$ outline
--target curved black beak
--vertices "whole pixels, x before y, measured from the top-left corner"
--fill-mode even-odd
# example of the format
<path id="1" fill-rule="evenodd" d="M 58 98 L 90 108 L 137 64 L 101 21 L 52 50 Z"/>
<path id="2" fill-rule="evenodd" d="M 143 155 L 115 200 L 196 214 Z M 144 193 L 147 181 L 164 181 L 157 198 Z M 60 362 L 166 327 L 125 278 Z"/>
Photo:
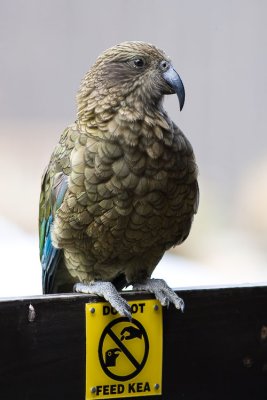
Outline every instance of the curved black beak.
<path id="1" fill-rule="evenodd" d="M 185 97 L 185 91 L 183 83 L 179 75 L 174 69 L 171 64 L 168 69 L 168 70 L 163 73 L 163 77 L 164 79 L 177 95 L 179 100 L 180 107 L 180 111 L 181 111 L 184 105 Z"/>

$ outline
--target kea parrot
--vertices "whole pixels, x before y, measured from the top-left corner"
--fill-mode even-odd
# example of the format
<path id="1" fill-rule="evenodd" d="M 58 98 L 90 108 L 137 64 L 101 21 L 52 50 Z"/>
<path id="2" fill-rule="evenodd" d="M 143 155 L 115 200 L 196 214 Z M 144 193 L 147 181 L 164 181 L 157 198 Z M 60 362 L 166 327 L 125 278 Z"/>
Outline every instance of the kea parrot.
<path id="1" fill-rule="evenodd" d="M 78 108 L 77 120 L 63 131 L 42 178 L 39 215 L 40 256 L 42 267 L 43 293 L 75 292 L 95 294 L 103 297 L 123 316 L 131 317 L 130 306 L 118 291 L 132 284 L 134 290 L 146 290 L 154 294 L 163 306 L 172 302 L 177 309 L 183 309 L 183 300 L 161 279 L 152 279 L 151 274 L 166 251 L 172 247 L 183 242 L 188 236 L 194 215 L 197 211 L 199 194 L 197 179 L 197 166 L 191 145 L 182 132 L 169 117 L 163 107 L 164 95 L 177 94 L 182 111 L 185 95 L 183 83 L 166 54 L 155 46 L 144 42 L 128 41 L 117 45 L 103 52 L 82 80 L 77 97 Z"/>

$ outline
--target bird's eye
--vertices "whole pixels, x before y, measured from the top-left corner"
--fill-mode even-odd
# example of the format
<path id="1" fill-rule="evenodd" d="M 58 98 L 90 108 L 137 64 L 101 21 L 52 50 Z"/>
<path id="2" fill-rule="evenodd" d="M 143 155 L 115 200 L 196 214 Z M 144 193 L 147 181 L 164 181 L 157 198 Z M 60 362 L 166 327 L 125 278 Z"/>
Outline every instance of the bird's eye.
<path id="1" fill-rule="evenodd" d="M 140 68 L 144 67 L 145 63 L 144 59 L 140 58 L 137 58 L 133 60 L 134 66 L 138 68 Z"/>
<path id="2" fill-rule="evenodd" d="M 162 62 L 161 60 L 160 67 L 163 71 L 167 69 L 168 69 L 169 65 L 169 62 L 165 60 L 163 60 Z"/>

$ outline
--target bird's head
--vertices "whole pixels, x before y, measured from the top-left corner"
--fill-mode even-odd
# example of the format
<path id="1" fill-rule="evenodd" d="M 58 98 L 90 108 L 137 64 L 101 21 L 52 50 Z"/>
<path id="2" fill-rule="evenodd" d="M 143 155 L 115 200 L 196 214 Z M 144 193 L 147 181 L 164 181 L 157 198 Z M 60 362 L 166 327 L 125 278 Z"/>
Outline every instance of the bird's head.
<path id="1" fill-rule="evenodd" d="M 142 42 L 124 42 L 109 49 L 99 56 L 96 62 L 86 75 L 82 82 L 78 97 L 79 114 L 86 112 L 90 112 L 97 102 L 99 107 L 107 110 L 109 106 L 115 108 L 123 104 L 130 108 L 133 105 L 148 108 L 157 108 L 162 103 L 162 99 L 164 95 L 177 93 L 180 105 L 180 110 L 183 108 L 185 96 L 184 86 L 180 77 L 173 67 L 170 60 L 163 51 L 150 44 Z"/>

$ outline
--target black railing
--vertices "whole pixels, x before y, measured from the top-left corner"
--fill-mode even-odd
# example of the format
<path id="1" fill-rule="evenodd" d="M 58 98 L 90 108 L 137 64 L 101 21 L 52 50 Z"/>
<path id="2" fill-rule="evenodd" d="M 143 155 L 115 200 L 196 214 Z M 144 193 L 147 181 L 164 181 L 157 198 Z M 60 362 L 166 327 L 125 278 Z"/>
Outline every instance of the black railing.
<path id="1" fill-rule="evenodd" d="M 196 400 L 267 400 L 267 286 L 247 287 L 179 290 L 179 294 L 183 297 L 186 307 L 183 314 L 171 306 L 163 311 L 163 351 L 162 396 L 139 397 L 137 392 L 135 399 Z M 5 299 L 0 300 L 0 400 L 85 400 L 85 305 L 88 301 L 95 302 L 99 301 L 98 296 L 72 295 L 51 295 L 27 298 Z M 153 298 L 153 296 L 143 293 L 125 292 L 124 296 L 128 300 L 140 301 Z"/>

